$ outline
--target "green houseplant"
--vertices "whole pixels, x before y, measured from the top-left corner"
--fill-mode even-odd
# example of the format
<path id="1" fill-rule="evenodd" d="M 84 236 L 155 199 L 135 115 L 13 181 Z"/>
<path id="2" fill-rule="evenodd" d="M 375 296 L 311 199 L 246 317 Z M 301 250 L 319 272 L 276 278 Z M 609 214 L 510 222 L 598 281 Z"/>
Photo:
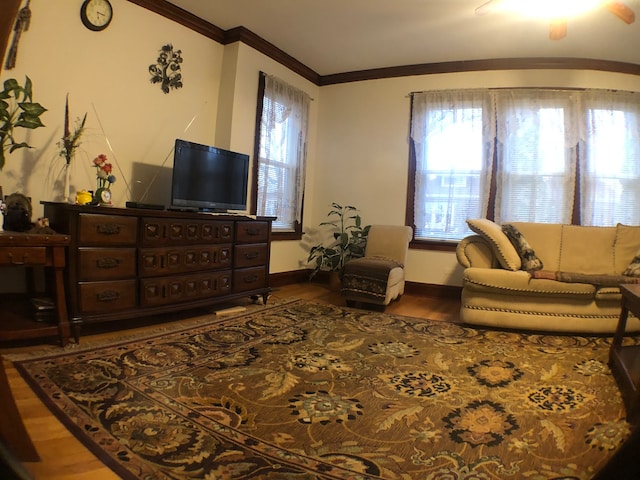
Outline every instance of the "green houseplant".
<path id="1" fill-rule="evenodd" d="M 33 129 L 44 126 L 40 119 L 40 115 L 48 110 L 38 103 L 33 102 L 32 93 L 32 83 L 28 75 L 25 81 L 25 85 L 21 86 L 16 79 L 8 79 L 4 81 L 3 88 L 0 92 L 0 172 L 5 164 L 5 153 L 6 149 L 10 153 L 20 148 L 32 148 L 28 143 L 17 141 L 14 136 L 14 130 L 17 128 Z"/>
<path id="2" fill-rule="evenodd" d="M 331 227 L 332 231 L 333 242 L 327 246 L 322 244 L 313 246 L 310 251 L 307 262 L 313 266 L 311 278 L 321 270 L 342 273 L 345 264 L 353 258 L 363 257 L 370 225 L 362 227 L 362 220 L 355 207 L 351 206 L 343 206 L 333 202 L 327 216 L 333 220 L 321 222 L 320 226 Z"/>

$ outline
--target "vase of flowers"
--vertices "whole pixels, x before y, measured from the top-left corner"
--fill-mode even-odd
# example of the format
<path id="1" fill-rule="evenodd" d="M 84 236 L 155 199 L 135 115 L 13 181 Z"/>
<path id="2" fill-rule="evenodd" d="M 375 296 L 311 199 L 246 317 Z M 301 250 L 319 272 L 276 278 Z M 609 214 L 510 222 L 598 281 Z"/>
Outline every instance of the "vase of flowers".
<path id="1" fill-rule="evenodd" d="M 97 170 L 96 176 L 97 180 L 97 188 L 94 194 L 93 201 L 94 204 L 107 205 L 111 205 L 111 193 L 110 186 L 116 181 L 116 177 L 112 173 L 112 164 L 107 162 L 107 158 L 105 154 L 100 154 L 92 161 Z"/>
<path id="2" fill-rule="evenodd" d="M 65 159 L 64 174 L 64 181 L 63 200 L 68 203 L 70 202 L 70 168 L 71 162 L 76 150 L 80 144 L 80 139 L 84 131 L 87 114 L 81 119 L 77 119 L 75 129 L 71 131 L 69 123 L 69 103 L 67 94 L 65 106 L 64 131 L 63 137 L 58 143 L 60 150 L 59 154 Z"/>

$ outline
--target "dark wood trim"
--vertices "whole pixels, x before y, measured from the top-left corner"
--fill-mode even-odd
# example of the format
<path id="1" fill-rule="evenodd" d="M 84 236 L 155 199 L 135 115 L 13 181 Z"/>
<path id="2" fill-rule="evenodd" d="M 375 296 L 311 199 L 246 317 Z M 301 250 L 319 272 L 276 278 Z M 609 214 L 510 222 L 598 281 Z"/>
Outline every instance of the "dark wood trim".
<path id="1" fill-rule="evenodd" d="M 17 16 L 22 0 L 2 0 L 2 9 L 3 13 L 0 17 L 0 71 L 1 73 L 4 66 L 5 53 L 9 43 L 9 39 L 14 26 L 14 22 Z"/>
<path id="2" fill-rule="evenodd" d="M 439 298 L 455 298 L 459 299 L 461 297 L 462 287 L 458 286 L 446 285 L 431 284 L 407 281 L 405 284 L 405 292 L 416 295 Z"/>
<path id="3" fill-rule="evenodd" d="M 436 240 L 423 240 L 414 238 L 409 244 L 409 248 L 413 250 L 421 250 L 442 251 L 455 252 L 457 245 L 458 241 Z"/>
<path id="4" fill-rule="evenodd" d="M 377 79 L 423 75 L 478 71 L 533 69 L 593 70 L 636 75 L 640 75 L 640 65 L 631 63 L 607 60 L 559 57 L 504 58 L 429 63 L 355 71 L 325 75 L 321 75 L 274 45 L 242 26 L 236 27 L 226 31 L 164 0 L 127 0 L 133 3 L 159 14 L 225 45 L 240 41 L 269 57 L 318 86 L 322 86 Z"/>
<path id="5" fill-rule="evenodd" d="M 374 69 L 349 72 L 320 76 L 320 86 L 376 79 L 436 74 L 477 71 L 533 69 L 544 69 L 595 70 L 640 75 L 640 65 L 622 62 L 606 60 L 558 57 L 551 58 L 539 57 L 531 58 L 512 58 L 457 61 L 422 64 Z"/>
<path id="6" fill-rule="evenodd" d="M 176 22 L 219 43 L 224 43 L 224 38 L 225 34 L 224 30 L 179 7 L 172 4 L 165 0 L 127 0 L 130 2 L 147 9 Z"/>
<path id="7" fill-rule="evenodd" d="M 301 270 L 297 270 L 277 273 L 269 275 L 269 283 L 270 287 L 275 288 L 287 285 L 308 282 L 310 275 L 310 270 L 303 269 Z"/>
<path id="8" fill-rule="evenodd" d="M 264 72 L 260 72 L 256 105 L 257 105 L 256 114 L 254 136 L 254 146 L 252 172 L 251 195 L 252 195 L 251 199 L 250 212 L 255 215 L 257 211 L 257 203 L 259 176 L 260 142 L 262 117 L 264 105 L 264 100 L 265 84 L 266 84 Z"/>
<path id="9" fill-rule="evenodd" d="M 405 284 L 405 292 L 412 294 L 438 298 L 460 298 L 463 288 L 459 286 L 431 284 L 407 281 Z M 287 285 L 299 283 L 309 282 L 311 269 L 304 269 L 278 273 L 269 275 L 269 285 L 276 288 Z M 326 283 L 330 282 L 328 272 L 321 271 L 313 278 L 313 282 Z"/>
<path id="10" fill-rule="evenodd" d="M 320 76 L 316 72 L 282 50 L 244 27 L 240 26 L 226 31 L 224 37 L 224 44 L 230 44 L 239 41 L 251 47 L 303 77 L 316 85 L 320 85 Z"/>

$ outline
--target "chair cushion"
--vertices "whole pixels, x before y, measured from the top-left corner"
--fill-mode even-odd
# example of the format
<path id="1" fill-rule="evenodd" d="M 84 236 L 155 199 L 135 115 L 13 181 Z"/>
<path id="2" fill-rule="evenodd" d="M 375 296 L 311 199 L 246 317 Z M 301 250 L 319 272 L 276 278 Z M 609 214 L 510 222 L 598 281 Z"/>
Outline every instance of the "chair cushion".
<path id="1" fill-rule="evenodd" d="M 404 272 L 402 264 L 394 260 L 383 257 L 364 257 L 352 260 L 345 265 L 342 283 L 342 294 L 349 298 L 354 296 L 363 301 L 369 301 L 374 303 L 378 303 L 386 297 L 388 289 L 404 280 Z"/>

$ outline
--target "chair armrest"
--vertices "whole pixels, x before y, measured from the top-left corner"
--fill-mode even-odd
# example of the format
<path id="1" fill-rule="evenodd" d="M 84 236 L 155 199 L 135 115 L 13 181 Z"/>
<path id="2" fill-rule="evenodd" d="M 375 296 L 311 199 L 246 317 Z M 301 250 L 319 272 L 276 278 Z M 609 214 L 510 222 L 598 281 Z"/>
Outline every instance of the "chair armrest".
<path id="1" fill-rule="evenodd" d="M 479 235 L 471 235 L 462 239 L 458 244 L 456 250 L 456 257 L 460 265 L 466 268 L 472 267 L 483 268 L 500 268 L 498 259 L 494 253 L 492 247 L 487 240 Z"/>

